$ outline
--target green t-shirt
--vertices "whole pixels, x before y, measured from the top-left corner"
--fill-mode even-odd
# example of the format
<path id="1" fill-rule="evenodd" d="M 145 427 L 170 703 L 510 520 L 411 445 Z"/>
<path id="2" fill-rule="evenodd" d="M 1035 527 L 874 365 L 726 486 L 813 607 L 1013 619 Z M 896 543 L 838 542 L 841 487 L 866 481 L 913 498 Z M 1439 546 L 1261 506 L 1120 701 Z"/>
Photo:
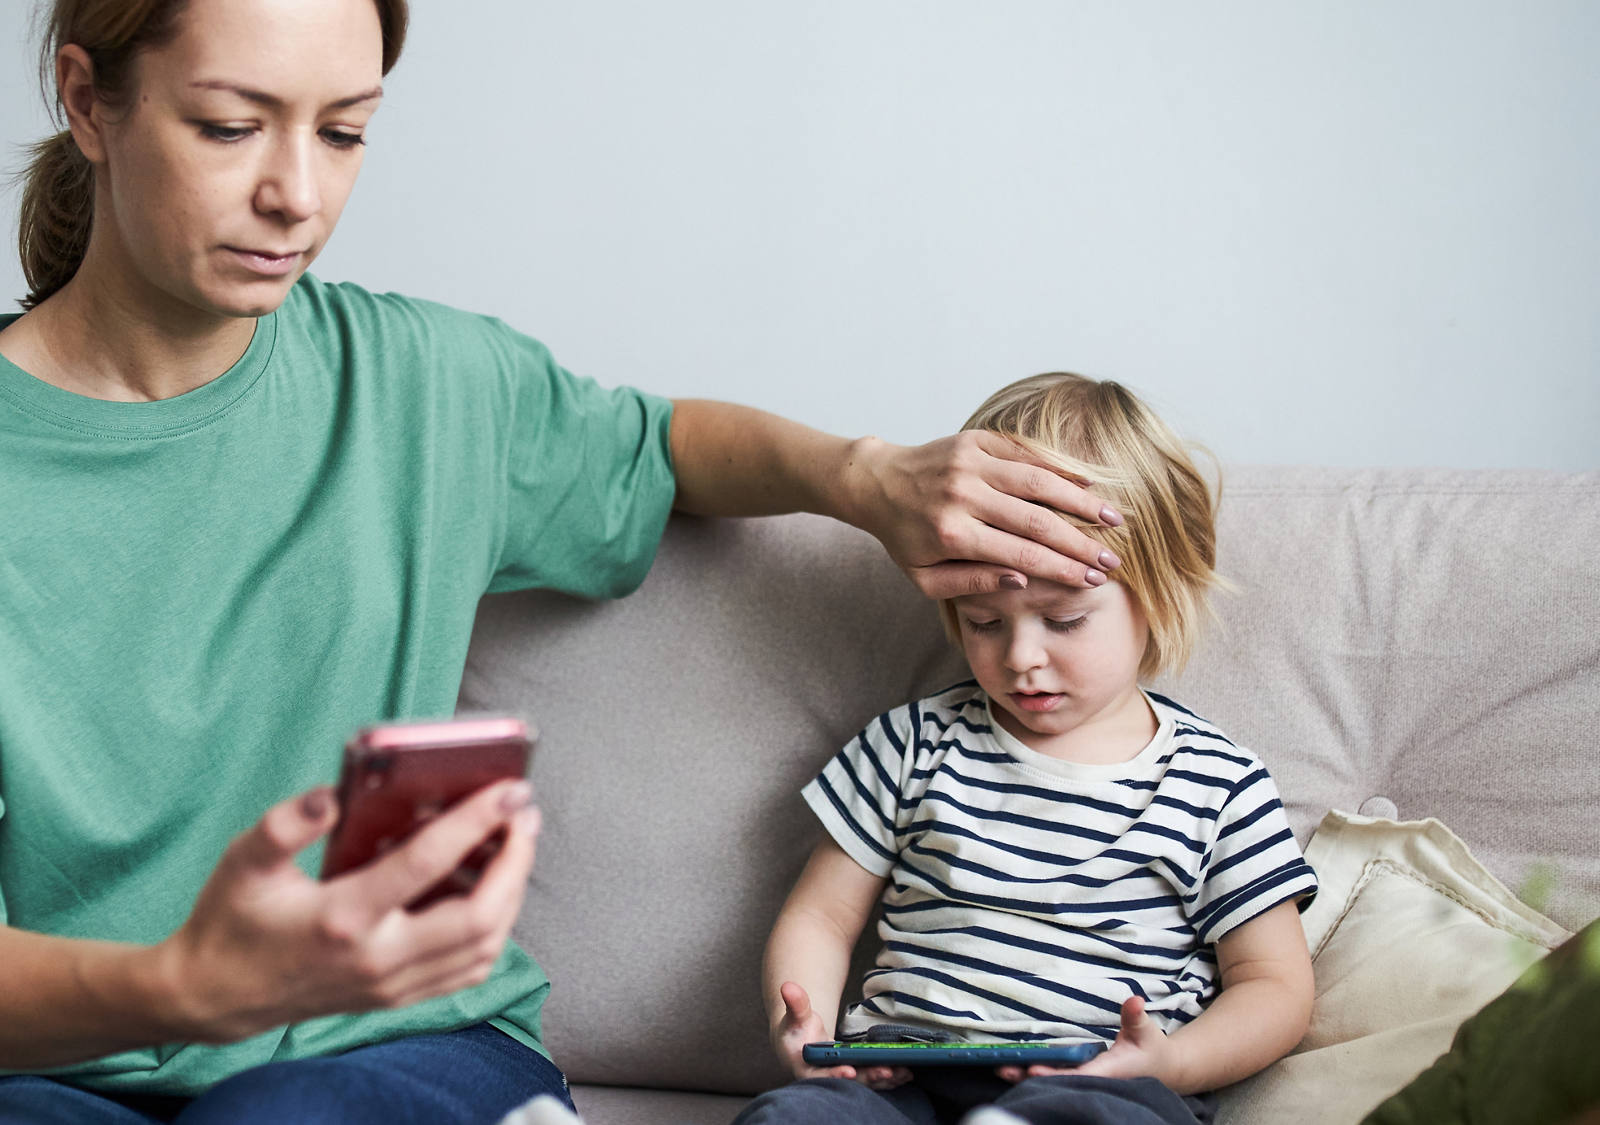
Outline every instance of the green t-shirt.
<path id="1" fill-rule="evenodd" d="M 247 353 L 218 379 L 175 399 L 134 404 L 93 400 L 50 386 L 0 358 L 0 921 L 16 928 L 64 936 L 153 944 L 178 928 L 227 843 L 277 801 L 337 776 L 341 745 L 357 726 L 385 718 L 447 716 L 454 708 L 477 603 L 483 593 L 541 586 L 593 598 L 630 592 L 647 573 L 674 497 L 667 401 L 626 389 L 607 390 L 558 368 L 542 345 L 487 317 L 305 277 L 277 312 L 260 319 Z M 256 1063 L 326 1054 L 422 1031 L 460 1028 L 486 1019 L 536 1049 L 547 981 L 539 966 L 512 944 L 485 985 L 401 1010 L 315 1019 L 222 1047 L 176 1044 L 121 1053 L 56 1071 L 91 1089 L 190 1095 Z M 309 872 L 321 861 L 318 847 L 302 857 Z"/>

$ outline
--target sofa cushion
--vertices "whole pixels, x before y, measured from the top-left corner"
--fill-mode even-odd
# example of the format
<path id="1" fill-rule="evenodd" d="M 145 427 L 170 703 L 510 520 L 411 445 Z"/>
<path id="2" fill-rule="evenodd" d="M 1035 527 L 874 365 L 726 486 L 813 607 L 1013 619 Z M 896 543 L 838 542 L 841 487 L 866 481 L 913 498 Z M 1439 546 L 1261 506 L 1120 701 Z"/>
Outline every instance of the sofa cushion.
<path id="1" fill-rule="evenodd" d="M 589 604 L 538 593 L 486 600 L 462 694 L 467 706 L 522 710 L 539 726 L 542 739 L 531 769 L 545 817 L 528 903 L 514 935 L 543 963 L 553 982 L 545 1017 L 546 1043 L 575 1082 L 750 1094 L 784 1080 L 768 1044 L 758 973 L 767 931 L 820 831 L 798 792 L 825 760 L 877 712 L 965 677 L 960 659 L 942 639 L 934 608 L 889 564 L 870 537 L 831 521 L 806 516 L 749 521 L 675 519 L 645 588 L 622 602 Z"/>
<path id="2" fill-rule="evenodd" d="M 1291 1120 L 1308 1125 L 1349 1125 L 1412 1079 L 1448 1049 L 1458 1025 L 1507 988 L 1529 965 L 1572 935 L 1519 900 L 1475 860 L 1464 844 L 1437 820 L 1403 823 L 1329 812 L 1306 850 L 1321 880 L 1320 895 L 1302 917 L 1316 974 L 1316 998 L 1309 1032 L 1289 1057 L 1226 1092 L 1219 1121 L 1228 1125 L 1254 1125 Z"/>
<path id="3" fill-rule="evenodd" d="M 749 1100 L 740 1096 L 687 1093 L 633 1088 L 599 1087 L 578 1085 L 572 1088 L 573 1099 L 586 1125 L 727 1125 Z"/>
<path id="4" fill-rule="evenodd" d="M 1328 808 L 1357 809 L 1378 797 L 1403 821 L 1436 817 L 1465 839 L 1484 866 L 1513 888 L 1548 883 L 1542 910 L 1571 930 L 1600 912 L 1600 778 L 1593 733 L 1600 729 L 1600 472 L 1278 469 L 1254 467 L 1225 472 L 1218 544 L 1219 568 L 1239 589 L 1216 599 L 1220 626 L 1207 631 L 1186 675 L 1169 690 L 1261 755 L 1274 774 L 1297 835 L 1306 840 Z"/>

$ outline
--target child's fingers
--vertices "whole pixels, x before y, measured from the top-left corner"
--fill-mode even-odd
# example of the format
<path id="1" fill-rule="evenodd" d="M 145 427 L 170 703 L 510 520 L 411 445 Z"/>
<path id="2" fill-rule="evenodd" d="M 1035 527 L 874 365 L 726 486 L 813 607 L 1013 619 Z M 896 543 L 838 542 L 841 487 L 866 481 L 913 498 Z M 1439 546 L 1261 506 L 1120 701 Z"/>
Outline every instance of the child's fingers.
<path id="1" fill-rule="evenodd" d="M 1120 1020 L 1122 1033 L 1136 1038 L 1145 1031 L 1146 1020 L 1144 1000 L 1135 994 L 1124 1000 L 1121 1006 Z"/>
<path id="2" fill-rule="evenodd" d="M 806 1077 L 827 1078 L 854 1079 L 858 1076 L 855 1067 L 845 1065 L 828 1068 L 817 1068 L 808 1073 Z"/>
<path id="3" fill-rule="evenodd" d="M 780 995 L 785 1005 L 788 1018 L 795 1023 L 803 1022 L 811 1016 L 812 1011 L 808 995 L 803 987 L 794 982 L 784 982 L 780 988 Z"/>

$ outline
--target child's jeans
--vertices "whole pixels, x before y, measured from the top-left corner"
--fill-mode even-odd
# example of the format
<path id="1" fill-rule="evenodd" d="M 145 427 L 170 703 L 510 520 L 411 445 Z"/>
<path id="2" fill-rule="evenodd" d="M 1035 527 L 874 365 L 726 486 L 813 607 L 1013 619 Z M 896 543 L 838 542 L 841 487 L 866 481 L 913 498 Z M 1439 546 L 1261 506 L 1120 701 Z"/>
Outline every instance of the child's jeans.
<path id="1" fill-rule="evenodd" d="M 217 1125 L 494 1125 L 508 1111 L 540 1094 L 551 1094 L 571 1106 L 561 1071 L 541 1055 L 489 1025 L 481 1024 L 458 1031 L 406 1038 L 325 1057 L 266 1064 L 233 1076 L 196 1098 L 104 1096 L 40 1076 L 0 1077 L 0 1125 Z"/>
<path id="2" fill-rule="evenodd" d="M 877 1092 L 853 1080 L 826 1078 L 799 1081 L 757 1097 L 734 1121 L 738 1125 L 953 1125 L 972 1108 L 991 1104 L 1033 1125 L 1210 1125 L 1215 1111 L 1215 1096 L 1181 1097 L 1153 1078 L 1119 1079 L 1072 1075 L 1031 1078 L 1012 1086 L 989 1071 L 929 1070 L 919 1073 L 909 1084 L 887 1091 Z"/>

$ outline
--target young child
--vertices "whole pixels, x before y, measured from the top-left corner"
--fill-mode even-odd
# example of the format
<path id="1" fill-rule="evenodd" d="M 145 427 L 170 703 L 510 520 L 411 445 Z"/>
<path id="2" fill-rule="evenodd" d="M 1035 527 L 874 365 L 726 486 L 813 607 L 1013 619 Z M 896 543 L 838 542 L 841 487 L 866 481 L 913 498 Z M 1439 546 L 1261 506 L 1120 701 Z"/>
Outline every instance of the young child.
<path id="1" fill-rule="evenodd" d="M 947 629 L 963 651 L 975 679 L 878 717 L 803 792 L 827 830 L 783 908 L 767 945 L 764 985 L 775 1050 L 799 1081 L 756 1099 L 737 1119 L 742 1123 L 952 1122 L 979 1105 L 968 1122 L 1205 1122 L 1212 1116 L 1215 1089 L 1256 1072 L 1292 1049 L 1307 1027 L 1313 992 L 1309 956 L 1296 911 L 1317 885 L 1292 836 L 1272 780 L 1257 757 L 1182 705 L 1141 688 L 1139 680 L 1181 667 L 1193 648 L 1214 574 L 1214 497 L 1177 438 L 1140 400 L 1118 384 L 1053 373 L 1019 381 L 993 395 L 966 425 L 1009 434 L 1044 462 L 1092 485 L 1127 518 L 1121 528 L 1089 527 L 1122 561 L 1110 582 L 1085 590 L 1034 580 L 1026 588 L 960 597 L 941 606 Z M 811 1068 L 800 1057 L 804 1043 L 837 1038 L 1105 1042 L 1110 1048 L 1078 1068 Z M 858 1004 L 835 1023 L 854 944 L 880 895 L 882 945 Z"/>

